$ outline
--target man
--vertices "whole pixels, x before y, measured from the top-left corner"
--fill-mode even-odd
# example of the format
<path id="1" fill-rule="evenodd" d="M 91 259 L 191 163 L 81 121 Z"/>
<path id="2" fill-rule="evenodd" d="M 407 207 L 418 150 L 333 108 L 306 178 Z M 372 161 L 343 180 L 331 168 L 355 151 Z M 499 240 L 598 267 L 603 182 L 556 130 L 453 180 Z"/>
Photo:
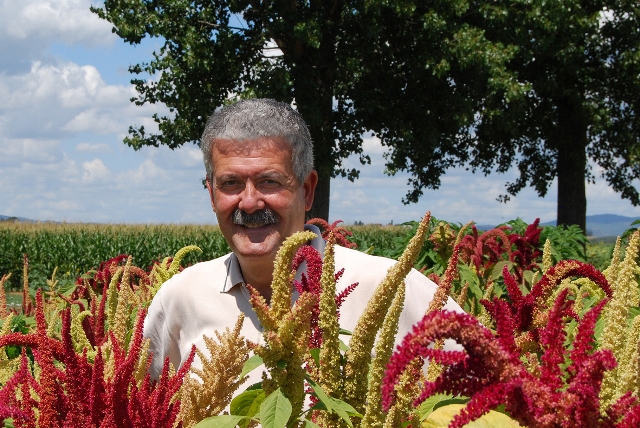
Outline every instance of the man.
<path id="1" fill-rule="evenodd" d="M 144 333 L 151 341 L 150 350 L 153 354 L 152 376 L 158 377 L 166 355 L 176 368 L 185 361 L 194 342 L 200 350 L 206 350 L 203 335 L 215 337 L 214 331 L 233 327 L 240 313 L 244 313 L 245 321 L 241 332 L 245 338 L 262 344 L 262 328 L 249 302 L 248 284 L 254 287 L 269 301 L 274 259 L 279 248 L 287 237 L 306 228 L 314 231 L 320 236 L 319 230 L 313 226 L 305 226 L 305 212 L 311 208 L 318 177 L 313 168 L 312 142 L 307 127 L 300 115 L 287 105 L 272 100 L 250 99 L 228 106 L 213 114 L 208 120 L 201 143 L 211 204 L 222 233 L 233 251 L 228 255 L 189 267 L 163 284 L 149 308 Z M 375 289 L 395 261 L 336 246 L 335 251 L 336 270 L 346 269 L 337 286 L 339 291 L 356 282 L 360 283 L 344 302 L 341 310 L 340 325 L 351 331 Z M 421 319 L 436 289 L 436 285 L 414 269 L 406 278 L 406 300 L 399 327 L 398 341 Z M 309 243 L 322 254 L 324 249 L 324 241 L 319 237 Z M 450 298 L 446 309 L 462 311 Z M 257 372 L 253 380 L 261 379 Z"/>

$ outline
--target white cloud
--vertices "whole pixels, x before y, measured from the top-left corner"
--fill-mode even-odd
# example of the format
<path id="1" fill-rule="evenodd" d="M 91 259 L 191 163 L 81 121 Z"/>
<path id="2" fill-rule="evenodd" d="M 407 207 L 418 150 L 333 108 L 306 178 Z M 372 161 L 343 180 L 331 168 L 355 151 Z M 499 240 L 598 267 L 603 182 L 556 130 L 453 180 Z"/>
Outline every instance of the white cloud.
<path id="1" fill-rule="evenodd" d="M 0 118 L 0 132 L 10 138 L 61 138 L 77 132 L 87 132 L 103 134 L 125 134 L 130 124 L 144 125 L 148 131 L 152 132 L 158 128 L 150 117 L 155 112 L 166 113 L 166 109 L 161 105 L 135 106 L 129 99 L 136 94 L 133 86 L 111 85 L 106 84 L 94 66 L 80 66 L 70 62 L 58 65 L 47 65 L 35 62 L 27 74 L 15 75 L 0 75 L 0 103 L 4 108 Z"/>
<path id="2" fill-rule="evenodd" d="M 48 164 L 60 162 L 63 158 L 64 154 L 58 141 L 29 139 L 31 138 L 21 139 L 13 139 L 3 138 L 0 134 L 0 164 L 17 165 L 22 163 L 41 164 Z"/>
<path id="3" fill-rule="evenodd" d="M 199 147 L 195 146 L 187 146 L 182 148 L 178 151 L 173 153 L 178 156 L 182 165 L 186 167 L 201 167 L 203 175 L 204 175 L 203 157 L 202 152 Z"/>
<path id="4" fill-rule="evenodd" d="M 100 181 L 108 181 L 111 177 L 111 173 L 109 170 L 101 160 L 97 158 L 93 160 L 88 162 L 83 162 L 83 170 L 84 170 L 82 178 L 83 182 L 88 183 L 94 183 Z"/>
<path id="5" fill-rule="evenodd" d="M 90 12 L 91 0 L 55 0 L 51 1 L 43 0 L 1 0 L 0 5 L 0 42 L 9 39 L 26 39 L 48 41 L 59 41 L 70 44 L 77 43 L 89 46 L 110 45 L 117 37 L 111 34 L 111 24 L 98 18 L 98 16 Z"/>
<path id="6" fill-rule="evenodd" d="M 147 159 L 134 170 L 129 170 L 122 173 L 117 177 L 119 187 L 124 189 L 129 188 L 132 186 L 143 186 L 149 188 L 156 187 L 161 189 L 163 187 L 157 185 L 170 178 L 169 172 L 157 166 L 151 159 Z"/>
<path id="7" fill-rule="evenodd" d="M 116 133 L 123 130 L 122 122 L 119 121 L 117 117 L 113 117 L 112 112 L 100 112 L 97 108 L 93 108 L 81 112 L 63 126 L 61 130 L 66 131 L 77 132 L 90 131 L 100 134 Z"/>
<path id="8" fill-rule="evenodd" d="M 80 143 L 76 145 L 75 150 L 79 152 L 103 152 L 103 153 L 112 151 L 111 147 L 107 144 L 101 143 Z"/>
<path id="9" fill-rule="evenodd" d="M 88 49 L 109 46 L 119 38 L 111 32 L 112 25 L 108 22 L 100 19 L 90 11 L 91 0 L 0 0 L 0 74 L 12 75 L 26 73 L 35 61 L 55 63 L 57 58 L 47 50 L 54 44 L 63 44 L 67 46 L 75 44 L 81 45 Z"/>

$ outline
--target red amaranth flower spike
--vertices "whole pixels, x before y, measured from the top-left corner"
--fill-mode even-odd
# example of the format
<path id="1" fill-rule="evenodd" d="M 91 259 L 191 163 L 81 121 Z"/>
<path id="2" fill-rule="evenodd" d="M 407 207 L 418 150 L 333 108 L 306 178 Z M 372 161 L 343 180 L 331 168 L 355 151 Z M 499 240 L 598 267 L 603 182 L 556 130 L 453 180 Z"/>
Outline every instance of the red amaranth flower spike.
<path id="1" fill-rule="evenodd" d="M 482 302 L 496 319 L 497 336 L 470 315 L 445 311 L 432 312 L 426 315 L 403 340 L 390 360 L 382 387 L 383 407 L 388 410 L 395 398 L 394 387 L 403 371 L 416 357 L 427 358 L 448 366 L 435 381 L 426 383 L 422 393 L 414 402 L 415 406 L 434 393 L 446 393 L 471 397 L 467 406 L 452 422 L 451 427 L 460 427 L 501 404 L 522 426 L 574 426 L 613 427 L 622 418 L 621 426 L 632 426 L 640 421 L 640 406 L 635 399 L 623 397 L 621 402 L 631 406 L 625 409 L 616 403 L 609 416 L 600 414 L 599 394 L 605 372 L 614 368 L 616 364 L 611 350 L 594 350 L 593 332 L 596 320 L 605 303 L 601 302 L 579 319 L 572 309 L 573 302 L 568 299 L 568 289 L 560 293 L 548 315 L 546 324 L 538 330 L 542 354 L 540 369 L 529 372 L 520 358 L 520 353 L 515 340 L 516 313 L 510 310 L 507 303 L 496 298 L 491 302 Z M 577 319 L 577 329 L 574 349 L 570 350 L 564 347 L 565 327 L 568 319 Z M 436 340 L 451 338 L 463 347 L 465 351 L 436 351 L 431 346 Z M 570 356 L 575 360 L 566 370 L 567 379 L 562 367 Z"/>
<path id="2" fill-rule="evenodd" d="M 581 321 L 578 325 L 576 335 L 573 341 L 573 348 L 570 354 L 571 364 L 566 368 L 571 378 L 580 371 L 582 365 L 590 356 L 590 351 L 595 348 L 595 344 L 594 331 L 597 320 L 605 305 L 608 303 L 609 299 L 602 299 L 597 305 L 592 308 L 583 316 Z"/>
<path id="3" fill-rule="evenodd" d="M 338 227 L 338 223 L 342 223 L 342 220 L 337 220 L 330 224 L 322 218 L 314 218 L 307 221 L 307 224 L 317 225 L 322 231 L 322 238 L 326 240 L 332 232 L 335 237 L 336 243 L 341 246 L 348 248 L 357 248 L 357 244 L 348 240 L 348 238 L 354 234 L 348 230 L 343 227 Z"/>
<path id="4" fill-rule="evenodd" d="M 609 299 L 612 295 L 611 288 L 603 274 L 591 265 L 575 260 L 569 260 L 560 262 L 549 269 L 537 283 L 533 285 L 529 295 L 523 296 L 516 280 L 508 271 L 506 266 L 503 270 L 503 277 L 509 298 L 512 303 L 511 307 L 516 319 L 516 328 L 520 333 L 536 328 L 534 321 L 540 326 L 545 324 L 543 317 L 546 312 L 546 300 L 556 288 L 565 278 L 582 277 L 590 279 L 602 289 Z"/>
<path id="5" fill-rule="evenodd" d="M 484 271 L 494 265 L 501 260 L 503 254 L 507 253 L 507 257 L 511 256 L 510 240 L 501 228 L 497 228 L 489 230 L 480 235 L 475 225 L 471 225 L 471 235 L 465 235 L 460 242 L 460 257 L 464 262 L 473 264 L 482 277 Z"/>
<path id="6" fill-rule="evenodd" d="M 549 313 L 548 321 L 546 325 L 540 332 L 540 342 L 543 352 L 541 359 L 541 370 L 540 381 L 553 390 L 554 392 L 561 388 L 563 384 L 561 363 L 564 363 L 565 350 L 563 345 L 566 335 L 564 328 L 565 322 L 565 317 L 575 315 L 571 309 L 573 306 L 573 302 L 567 300 L 568 291 L 565 287 L 556 299 L 553 307 Z"/>
<path id="7" fill-rule="evenodd" d="M 514 233 L 509 235 L 509 239 L 512 244 L 516 246 L 516 251 L 510 254 L 510 260 L 516 265 L 516 275 L 519 283 L 523 280 L 524 271 L 528 270 L 532 270 L 538 267 L 536 260 L 542 256 L 542 252 L 540 249 L 540 236 L 542 229 L 539 225 L 540 220 L 538 217 L 532 224 L 528 225 L 523 236 Z"/>

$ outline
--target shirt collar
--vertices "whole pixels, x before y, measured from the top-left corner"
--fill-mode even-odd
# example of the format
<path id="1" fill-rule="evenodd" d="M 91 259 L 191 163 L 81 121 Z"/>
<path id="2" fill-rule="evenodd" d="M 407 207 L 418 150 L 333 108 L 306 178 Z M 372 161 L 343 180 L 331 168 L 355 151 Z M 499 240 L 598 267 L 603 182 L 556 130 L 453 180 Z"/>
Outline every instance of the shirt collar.
<path id="1" fill-rule="evenodd" d="M 237 256 L 233 252 L 225 262 L 227 275 L 222 286 L 221 292 L 229 292 L 234 287 L 239 284 L 244 284 L 244 279 L 242 275 Z M 321 232 L 317 226 L 308 224 L 304 224 L 304 231 L 310 231 L 316 234 L 317 236 L 307 243 L 310 245 L 320 253 L 321 257 L 323 256 L 326 243 L 322 238 Z M 303 263 L 296 276 L 299 278 L 302 272 L 302 268 L 306 270 L 306 263 Z"/>

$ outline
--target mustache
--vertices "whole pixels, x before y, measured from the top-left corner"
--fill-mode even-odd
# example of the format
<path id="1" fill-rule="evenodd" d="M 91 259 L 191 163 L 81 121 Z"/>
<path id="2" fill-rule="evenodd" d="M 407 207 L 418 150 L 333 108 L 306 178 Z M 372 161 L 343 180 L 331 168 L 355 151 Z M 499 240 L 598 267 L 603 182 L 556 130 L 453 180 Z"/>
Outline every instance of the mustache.
<path id="1" fill-rule="evenodd" d="M 276 223 L 278 219 L 278 215 L 272 210 L 268 208 L 264 208 L 266 209 L 258 210 L 252 213 L 248 213 L 237 208 L 233 213 L 232 218 L 233 223 L 237 225 L 256 227 L 258 227 Z"/>

